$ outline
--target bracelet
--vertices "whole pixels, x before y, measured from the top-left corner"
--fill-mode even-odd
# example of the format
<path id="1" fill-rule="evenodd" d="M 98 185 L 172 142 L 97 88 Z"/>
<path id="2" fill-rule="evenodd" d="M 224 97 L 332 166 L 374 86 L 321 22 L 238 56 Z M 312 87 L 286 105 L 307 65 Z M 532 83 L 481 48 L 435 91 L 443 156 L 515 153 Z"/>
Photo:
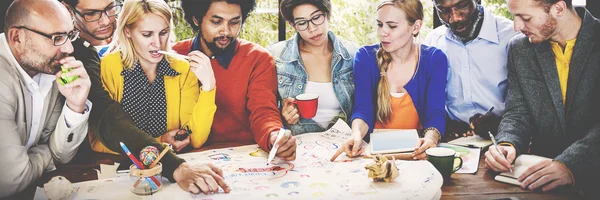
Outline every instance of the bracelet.
<path id="1" fill-rule="evenodd" d="M 436 145 L 440 143 L 442 137 L 441 134 L 437 128 L 433 127 L 430 127 L 423 130 L 423 137 L 425 137 L 425 135 L 428 131 L 432 131 L 437 134 L 437 141 Z"/>

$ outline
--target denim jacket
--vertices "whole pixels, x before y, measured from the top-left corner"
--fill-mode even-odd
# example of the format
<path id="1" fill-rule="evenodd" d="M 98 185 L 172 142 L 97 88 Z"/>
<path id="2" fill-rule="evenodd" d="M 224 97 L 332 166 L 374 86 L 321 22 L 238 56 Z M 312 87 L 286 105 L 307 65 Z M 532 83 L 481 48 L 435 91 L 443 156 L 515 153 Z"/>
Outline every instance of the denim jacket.
<path id="1" fill-rule="evenodd" d="M 297 33 L 295 36 L 285 41 L 282 41 L 267 47 L 275 59 L 275 64 L 277 72 L 278 90 L 278 104 L 281 111 L 283 99 L 290 97 L 294 98 L 298 95 L 303 93 L 308 80 L 307 74 L 303 63 L 299 53 L 299 41 L 300 37 Z M 353 69 L 354 55 L 357 49 L 356 45 L 337 37 L 330 31 L 328 36 L 334 47 L 333 52 L 331 70 L 332 68 L 332 82 L 335 94 L 341 106 L 342 112 L 336 117 L 332 119 L 329 126 L 331 126 L 340 118 L 348 123 L 353 105 L 354 92 Z M 310 132 L 321 132 L 330 127 L 322 127 L 312 119 L 306 119 L 300 118 L 298 123 L 293 125 L 286 124 L 290 129 L 294 135 Z"/>

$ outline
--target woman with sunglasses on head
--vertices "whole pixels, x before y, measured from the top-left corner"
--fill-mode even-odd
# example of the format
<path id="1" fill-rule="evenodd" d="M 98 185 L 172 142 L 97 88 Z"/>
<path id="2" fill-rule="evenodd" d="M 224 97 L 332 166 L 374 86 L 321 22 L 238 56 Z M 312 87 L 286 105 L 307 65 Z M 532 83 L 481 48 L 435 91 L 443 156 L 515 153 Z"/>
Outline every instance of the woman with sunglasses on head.
<path id="1" fill-rule="evenodd" d="M 291 39 L 274 44 L 267 48 L 273 55 L 276 63 L 281 115 L 294 135 L 310 132 L 322 132 L 332 126 L 339 118 L 347 122 L 351 116 L 354 93 L 353 72 L 353 62 L 356 45 L 342 39 L 329 30 L 329 21 L 331 14 L 331 0 L 283 0 L 280 4 L 280 12 L 287 22 L 294 27 L 297 33 Z M 303 93 L 318 94 L 318 106 L 316 114 L 312 119 L 305 119 L 300 117 L 298 108 L 294 104 L 295 97 Z"/>
<path id="2" fill-rule="evenodd" d="M 365 46 L 359 49 L 355 57 L 354 67 L 356 90 L 356 97 L 352 119 L 352 135 L 341 148 L 351 157 L 359 156 L 362 151 L 359 147 L 364 137 L 374 129 L 420 129 L 423 136 L 418 141 L 412 154 L 412 159 L 426 159 L 425 149 L 437 146 L 445 130 L 445 89 L 448 64 L 446 55 L 437 48 L 419 44 L 416 40 L 423 22 L 423 8 L 420 0 L 383 0 L 377 8 L 377 16 L 378 34 L 381 40 L 380 44 Z"/>
<path id="3" fill-rule="evenodd" d="M 164 55 L 158 52 L 170 50 L 169 38 L 171 34 L 172 24 L 172 13 L 168 5 L 162 0 L 127 0 L 124 4 L 122 13 L 118 19 L 116 35 L 117 50 L 106 55 L 101 61 L 101 77 L 104 87 L 115 101 L 120 102 L 124 110 L 131 115 L 136 126 L 145 131 L 159 141 L 172 144 L 176 151 L 180 151 L 190 143 L 195 148 L 200 148 L 206 141 L 210 132 L 214 114 L 216 110 L 215 99 L 215 79 L 211 66 L 203 63 L 204 59 L 194 55 L 190 56 L 188 61 L 175 57 Z M 96 136 L 96 141 L 91 140 L 93 150 L 110 151 L 100 143 Z M 181 134 L 192 133 L 188 138 Z M 203 86 L 199 88 L 199 80 Z"/>

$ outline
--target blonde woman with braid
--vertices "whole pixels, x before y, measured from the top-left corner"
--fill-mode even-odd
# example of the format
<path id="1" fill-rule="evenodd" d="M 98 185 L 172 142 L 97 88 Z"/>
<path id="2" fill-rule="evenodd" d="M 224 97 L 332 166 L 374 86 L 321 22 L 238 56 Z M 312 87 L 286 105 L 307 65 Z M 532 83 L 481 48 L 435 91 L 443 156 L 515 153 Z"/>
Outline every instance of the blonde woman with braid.
<path id="1" fill-rule="evenodd" d="M 445 91 L 447 70 L 448 66 L 445 54 L 437 48 L 418 44 L 416 40 L 422 25 L 423 13 L 422 3 L 418 0 L 385 0 L 378 6 L 377 13 L 378 34 L 380 38 L 380 44 L 365 46 L 359 49 L 355 55 L 354 66 L 355 99 L 352 117 L 352 137 L 344 143 L 343 147 L 348 157 L 355 157 L 362 153 L 360 146 L 363 139 L 375 129 L 418 129 L 423 137 L 415 145 L 415 150 L 412 155 L 413 159 L 426 159 L 425 150 L 438 144 L 445 130 Z"/>

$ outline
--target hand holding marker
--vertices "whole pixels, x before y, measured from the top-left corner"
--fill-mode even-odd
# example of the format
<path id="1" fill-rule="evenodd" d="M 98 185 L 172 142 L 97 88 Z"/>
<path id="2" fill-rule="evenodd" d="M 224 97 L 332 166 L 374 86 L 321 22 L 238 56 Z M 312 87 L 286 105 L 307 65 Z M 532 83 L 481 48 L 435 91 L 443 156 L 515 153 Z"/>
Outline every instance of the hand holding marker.
<path id="1" fill-rule="evenodd" d="M 60 85 L 64 85 L 76 80 L 77 78 L 78 80 L 79 76 L 73 76 L 69 77 L 65 74 L 74 70 L 73 68 L 66 68 L 62 65 L 61 64 L 61 69 L 62 73 L 60 79 L 58 81 L 62 84 Z"/>
<path id="2" fill-rule="evenodd" d="M 279 131 L 276 139 L 270 152 L 268 156 L 267 165 L 273 160 L 276 154 L 279 147 L 278 143 L 282 138 L 284 134 L 285 136 L 285 129 L 283 126 Z"/>

